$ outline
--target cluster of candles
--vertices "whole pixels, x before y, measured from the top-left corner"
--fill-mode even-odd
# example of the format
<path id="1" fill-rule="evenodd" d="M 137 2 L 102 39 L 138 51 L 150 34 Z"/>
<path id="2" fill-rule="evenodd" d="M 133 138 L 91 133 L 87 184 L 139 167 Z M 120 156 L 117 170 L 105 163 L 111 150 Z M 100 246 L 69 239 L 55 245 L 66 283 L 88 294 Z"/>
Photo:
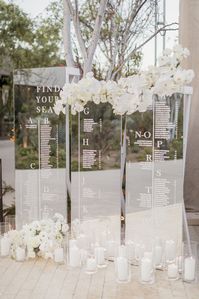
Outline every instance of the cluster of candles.
<path id="1" fill-rule="evenodd" d="M 86 235 L 81 234 L 75 239 L 70 239 L 68 243 L 68 248 L 67 261 L 70 267 L 85 267 L 85 272 L 88 274 L 95 274 L 99 268 L 107 267 L 109 261 L 114 261 L 115 265 L 116 278 L 119 283 L 128 283 L 131 279 L 131 274 L 130 265 L 140 266 L 140 282 L 147 284 L 152 284 L 155 280 L 155 270 L 167 270 L 168 279 L 173 280 L 177 280 L 181 276 L 184 281 L 191 282 L 195 280 L 196 264 L 195 256 L 185 256 L 187 257 L 180 256 L 176 257 L 176 243 L 172 240 L 168 240 L 163 243 L 161 242 L 156 242 L 151 251 L 146 251 L 144 245 L 130 241 L 123 245 L 118 246 L 116 242 L 110 240 L 106 242 L 106 246 L 103 247 L 98 244 L 90 244 L 89 239 Z M 4 257 L 9 256 L 10 252 L 10 243 L 9 238 L 5 235 L 0 241 L 1 256 Z M 54 261 L 61 264 L 66 262 L 64 248 L 60 247 L 54 250 Z M 15 253 L 16 257 L 16 261 L 24 261 L 26 257 L 26 249 L 21 247 L 17 247 Z"/>
<path id="2" fill-rule="evenodd" d="M 11 247 L 10 240 L 7 235 L 4 235 L 0 240 L 0 256 L 3 257 L 7 257 L 10 255 L 10 251 Z M 27 248 L 26 250 L 25 246 L 17 246 L 15 250 L 15 260 L 18 262 L 22 262 L 26 260 L 27 254 Z M 56 263 L 60 263 L 64 262 L 64 248 L 60 247 L 59 247 L 54 250 L 54 260 Z"/>
<path id="3" fill-rule="evenodd" d="M 9 256 L 10 252 L 10 242 L 9 238 L 5 235 L 2 239 L 1 237 L 0 245 L 1 253 L 1 257 L 5 257 Z M 24 261 L 26 256 L 26 253 L 25 248 L 21 247 L 17 247 L 15 253 L 17 262 L 18 261 Z"/>
<path id="4" fill-rule="evenodd" d="M 151 251 L 146 251 L 144 245 L 130 241 L 123 245 L 117 246 L 116 242 L 108 240 L 105 247 L 99 246 L 99 244 L 92 244 L 89 248 L 89 240 L 85 235 L 81 235 L 76 239 L 72 239 L 69 241 L 68 252 L 68 262 L 71 267 L 77 267 L 84 266 L 86 274 L 93 274 L 97 272 L 98 268 L 103 268 L 107 266 L 109 261 L 114 261 L 115 265 L 116 278 L 119 283 L 128 283 L 131 279 L 131 265 L 140 266 L 140 280 L 142 283 L 151 284 L 155 282 L 155 270 L 167 270 L 168 280 L 176 280 L 182 277 L 184 281 L 191 282 L 195 280 L 196 264 L 195 257 L 191 256 L 184 257 L 180 256 L 176 257 L 176 243 L 172 240 L 167 240 L 164 244 L 161 242 L 156 242 Z"/>

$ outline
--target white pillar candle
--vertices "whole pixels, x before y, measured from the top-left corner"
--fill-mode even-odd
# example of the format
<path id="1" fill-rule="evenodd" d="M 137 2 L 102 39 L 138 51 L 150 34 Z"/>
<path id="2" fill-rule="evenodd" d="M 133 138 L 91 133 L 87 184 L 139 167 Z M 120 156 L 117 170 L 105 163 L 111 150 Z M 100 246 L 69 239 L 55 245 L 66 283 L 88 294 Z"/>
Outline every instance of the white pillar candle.
<path id="1" fill-rule="evenodd" d="M 96 259 L 94 258 L 88 258 L 86 264 L 86 272 L 91 273 L 92 273 L 96 272 L 97 268 L 97 266 Z"/>
<path id="2" fill-rule="evenodd" d="M 168 267 L 168 278 L 171 279 L 177 279 L 178 277 L 178 267 L 177 265 L 173 263 L 174 264 L 169 264 Z"/>
<path id="3" fill-rule="evenodd" d="M 187 257 L 186 259 L 185 257 L 184 264 L 184 280 L 187 281 L 193 281 L 195 278 L 195 274 L 196 262 L 194 257 Z"/>
<path id="4" fill-rule="evenodd" d="M 118 252 L 118 256 L 121 257 L 127 257 L 127 247 L 125 245 L 121 245 L 120 247 L 119 245 Z"/>
<path id="5" fill-rule="evenodd" d="M 72 267 L 79 267 L 81 262 L 81 258 L 80 249 L 76 246 L 72 246 L 69 250 L 69 265 Z"/>
<path id="6" fill-rule="evenodd" d="M 17 247 L 16 250 L 16 261 L 17 261 L 21 262 L 25 260 L 25 249 L 20 247 Z"/>
<path id="7" fill-rule="evenodd" d="M 103 265 L 105 264 L 105 260 L 104 256 L 105 250 L 103 247 L 96 247 L 95 250 L 95 258 L 98 266 Z"/>
<path id="8" fill-rule="evenodd" d="M 141 260 L 141 280 L 144 282 L 150 282 L 152 278 L 152 273 L 153 269 L 152 260 L 148 258 L 144 257 Z"/>
<path id="9" fill-rule="evenodd" d="M 56 248 L 54 252 L 54 261 L 57 263 L 63 263 L 64 259 L 64 252 L 63 248 Z"/>
<path id="10" fill-rule="evenodd" d="M 167 240 L 165 244 L 165 251 L 166 261 L 171 261 L 175 260 L 176 256 L 176 249 L 175 242 L 172 240 Z"/>
<path id="11" fill-rule="evenodd" d="M 129 277 L 129 274 L 128 261 L 126 257 L 124 257 L 121 256 L 116 259 L 116 265 L 117 277 L 119 281 L 127 281 Z"/>
<path id="12" fill-rule="evenodd" d="M 156 245 L 154 249 L 154 260 L 155 266 L 157 266 L 161 264 L 162 260 L 163 250 L 162 246 L 158 245 Z"/>
<path id="13" fill-rule="evenodd" d="M 4 236 L 1 240 L 1 245 L 0 243 L 1 251 L 1 256 L 4 257 L 9 255 L 10 249 L 10 241 L 8 237 Z"/>

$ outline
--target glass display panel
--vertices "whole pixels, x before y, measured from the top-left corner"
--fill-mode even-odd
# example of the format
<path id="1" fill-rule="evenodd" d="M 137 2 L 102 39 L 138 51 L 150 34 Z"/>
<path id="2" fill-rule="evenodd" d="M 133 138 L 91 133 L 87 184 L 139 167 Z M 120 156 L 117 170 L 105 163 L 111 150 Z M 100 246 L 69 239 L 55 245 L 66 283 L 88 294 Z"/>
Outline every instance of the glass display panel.
<path id="1" fill-rule="evenodd" d="M 65 168 L 66 163 L 65 146 L 65 118 L 64 114 L 57 116 L 53 109 L 55 100 L 59 98 L 59 93 L 66 80 L 65 67 L 56 67 L 54 68 L 38 68 L 32 69 L 16 70 L 14 74 L 14 92 L 15 114 L 15 131 L 16 135 L 15 158 L 16 177 L 15 179 L 17 227 L 30 222 L 30 221 L 53 216 L 56 211 L 66 216 L 66 191 Z"/>
<path id="2" fill-rule="evenodd" d="M 121 122 L 119 117 L 115 116 L 110 105 L 106 103 L 102 103 L 98 105 L 90 103 L 85 106 L 84 111 L 72 117 L 72 152 L 71 162 L 72 168 L 72 220 L 76 219 L 80 220 L 83 232 L 89 233 L 93 242 L 103 242 L 108 236 L 119 242 L 120 236 L 120 132 Z"/>
<path id="3" fill-rule="evenodd" d="M 179 247 L 182 240 L 182 214 L 183 192 L 183 108 L 183 102 L 184 98 L 182 94 L 175 94 L 170 97 L 154 97 L 153 104 L 146 112 L 136 112 L 127 118 L 127 154 L 126 177 L 126 236 L 127 240 L 133 240 L 136 242 L 143 243 L 150 248 L 155 239 L 158 238 L 164 240 L 174 240 Z"/>

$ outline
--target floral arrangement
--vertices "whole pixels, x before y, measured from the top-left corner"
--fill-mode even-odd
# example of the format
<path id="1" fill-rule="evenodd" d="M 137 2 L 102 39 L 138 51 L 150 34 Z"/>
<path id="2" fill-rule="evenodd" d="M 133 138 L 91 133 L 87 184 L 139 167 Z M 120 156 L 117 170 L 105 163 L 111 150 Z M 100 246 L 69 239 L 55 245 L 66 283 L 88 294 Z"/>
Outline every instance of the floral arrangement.
<path id="1" fill-rule="evenodd" d="M 157 66 L 149 66 L 146 70 L 142 71 L 135 75 L 125 78 L 121 78 L 118 82 L 110 81 L 99 81 L 94 78 L 92 73 L 87 73 L 85 77 L 81 79 L 78 83 L 66 83 L 60 94 L 61 99 L 57 100 L 54 107 L 55 114 L 59 114 L 61 112 L 65 113 L 65 108 L 66 104 L 70 105 L 72 115 L 82 111 L 88 102 L 93 102 L 96 104 L 108 102 L 112 105 L 114 113 L 119 115 L 130 114 L 138 110 L 141 112 L 146 111 L 147 107 L 151 104 L 153 95 L 166 96 L 170 96 L 174 93 L 181 92 L 183 87 L 191 82 L 194 76 L 193 70 L 184 70 L 181 65 L 183 60 L 189 56 L 189 50 L 180 45 L 176 45 L 171 49 L 165 49 L 160 57 L 159 57 Z"/>
<path id="2" fill-rule="evenodd" d="M 27 252 L 27 258 L 35 258 L 36 256 L 40 256 L 46 258 L 53 258 L 53 253 L 56 248 L 63 246 L 63 242 L 67 232 L 69 228 L 64 218 L 61 214 L 56 213 L 52 219 L 47 219 L 39 221 L 33 221 L 32 223 L 24 225 L 22 229 L 18 231 L 19 230 L 12 230 L 8 232 L 6 236 L 10 242 L 10 252 L 12 257 L 15 258 L 16 256 L 16 248 L 21 247 L 26 248 Z"/>

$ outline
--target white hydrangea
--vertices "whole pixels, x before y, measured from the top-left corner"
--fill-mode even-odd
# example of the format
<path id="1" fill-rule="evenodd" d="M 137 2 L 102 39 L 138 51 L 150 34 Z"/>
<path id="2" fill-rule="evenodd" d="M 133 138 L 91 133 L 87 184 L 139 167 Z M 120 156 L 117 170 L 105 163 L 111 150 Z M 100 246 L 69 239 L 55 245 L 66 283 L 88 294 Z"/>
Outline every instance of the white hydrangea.
<path id="1" fill-rule="evenodd" d="M 15 251 L 18 246 L 26 247 L 27 253 L 28 258 L 33 258 L 37 256 L 49 257 L 52 256 L 53 250 L 58 246 L 62 246 L 63 241 L 66 234 L 69 228 L 63 215 L 56 213 L 52 219 L 47 219 L 39 221 L 33 221 L 32 223 L 24 225 L 20 231 L 15 230 L 9 231 L 7 235 L 10 241 L 11 245 L 11 254 L 15 259 Z"/>
<path id="2" fill-rule="evenodd" d="M 165 49 L 162 54 L 158 59 L 158 66 L 150 66 L 145 70 L 135 75 L 120 79 L 118 83 L 113 81 L 99 81 L 95 79 L 92 73 L 89 73 L 77 83 L 66 84 L 60 94 L 61 99 L 56 102 L 54 109 L 57 114 L 61 112 L 65 113 L 65 106 L 67 102 L 71 107 L 71 112 L 74 116 L 78 112 L 83 112 L 85 105 L 89 102 L 93 102 L 97 104 L 109 102 L 112 105 L 114 113 L 119 115 L 130 114 L 138 110 L 144 112 L 150 106 L 154 94 L 161 96 L 170 96 L 174 93 L 182 91 L 182 87 L 190 83 L 194 76 L 194 72 L 191 70 L 184 70 L 181 66 L 181 62 L 190 54 L 188 49 L 184 48 L 180 45 L 176 45 L 171 49 Z"/>

